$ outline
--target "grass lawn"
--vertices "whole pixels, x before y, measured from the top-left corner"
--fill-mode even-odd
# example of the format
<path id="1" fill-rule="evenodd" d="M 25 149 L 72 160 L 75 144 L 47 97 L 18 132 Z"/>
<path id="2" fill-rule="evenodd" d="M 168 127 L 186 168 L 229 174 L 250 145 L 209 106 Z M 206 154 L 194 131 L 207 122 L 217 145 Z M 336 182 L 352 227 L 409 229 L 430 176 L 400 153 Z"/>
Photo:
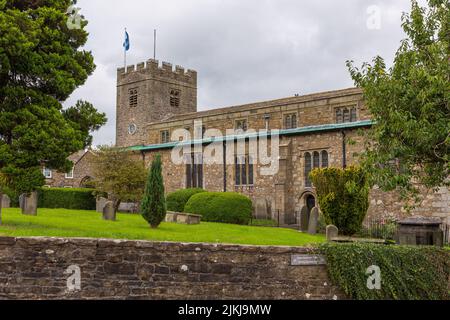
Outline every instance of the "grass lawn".
<path id="1" fill-rule="evenodd" d="M 94 211 L 89 211 L 58 209 L 38 209 L 38 217 L 21 215 L 20 209 L 11 208 L 2 210 L 3 225 L 0 226 L 0 236 L 25 236 L 77 237 L 122 239 L 188 242 L 224 243 L 235 244 L 274 245 L 282 245 L 299 246 L 324 242 L 326 238 L 322 235 L 312 235 L 300 233 L 294 230 L 263 227 L 241 226 L 237 225 L 203 222 L 199 225 L 184 225 L 172 223 L 164 223 L 157 229 L 151 229 L 143 218 L 139 215 L 123 214 L 119 213 L 115 222 L 102 220 L 101 214 Z"/>

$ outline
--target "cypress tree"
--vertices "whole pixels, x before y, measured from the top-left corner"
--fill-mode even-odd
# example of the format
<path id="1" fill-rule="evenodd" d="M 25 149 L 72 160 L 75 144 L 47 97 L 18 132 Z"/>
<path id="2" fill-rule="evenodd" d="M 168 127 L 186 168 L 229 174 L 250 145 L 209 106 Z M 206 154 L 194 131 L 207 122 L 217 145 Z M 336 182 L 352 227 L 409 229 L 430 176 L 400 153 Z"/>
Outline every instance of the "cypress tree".
<path id="1" fill-rule="evenodd" d="M 152 228 L 157 228 L 164 219 L 166 214 L 166 208 L 164 186 L 162 174 L 162 168 L 161 157 L 158 153 L 152 163 L 148 176 L 145 189 L 144 195 L 141 206 L 141 212 L 144 219 L 149 223 Z"/>

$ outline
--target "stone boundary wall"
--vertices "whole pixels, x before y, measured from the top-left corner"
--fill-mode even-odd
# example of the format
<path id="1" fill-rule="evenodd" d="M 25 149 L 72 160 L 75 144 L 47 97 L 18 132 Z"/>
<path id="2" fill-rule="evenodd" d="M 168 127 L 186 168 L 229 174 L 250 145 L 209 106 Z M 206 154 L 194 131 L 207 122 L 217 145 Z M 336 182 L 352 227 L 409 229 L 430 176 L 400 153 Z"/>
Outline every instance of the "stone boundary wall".
<path id="1" fill-rule="evenodd" d="M 339 299 L 346 298 L 341 291 L 330 283 L 324 261 L 313 248 L 299 247 L 273 247 L 207 244 L 112 240 L 101 239 L 23 238 L 0 237 L 0 299 L 171 299 L 175 300 L 190 299 Z M 311 257 L 318 257 L 317 264 L 307 265 L 295 265 Z M 79 284 L 76 277 L 78 270 L 80 274 Z"/>

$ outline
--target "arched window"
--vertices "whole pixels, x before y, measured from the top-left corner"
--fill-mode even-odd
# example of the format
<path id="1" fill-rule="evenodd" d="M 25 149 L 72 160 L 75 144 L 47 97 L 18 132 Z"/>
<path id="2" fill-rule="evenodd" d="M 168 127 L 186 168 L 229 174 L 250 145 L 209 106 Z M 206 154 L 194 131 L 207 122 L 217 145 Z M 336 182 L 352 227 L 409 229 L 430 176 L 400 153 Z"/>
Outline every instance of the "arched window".
<path id="1" fill-rule="evenodd" d="M 311 154 L 307 152 L 306 154 L 305 152 L 305 185 L 306 187 L 310 187 L 312 186 L 311 182 L 309 178 L 309 175 L 312 170 L 312 161 Z"/>
<path id="2" fill-rule="evenodd" d="M 328 152 L 326 151 L 322 151 L 321 154 L 321 167 L 323 168 L 327 168 L 329 165 Z"/>
<path id="3" fill-rule="evenodd" d="M 319 151 L 318 153 L 317 151 L 313 153 L 313 167 L 314 169 L 319 168 L 320 168 L 320 156 Z"/>

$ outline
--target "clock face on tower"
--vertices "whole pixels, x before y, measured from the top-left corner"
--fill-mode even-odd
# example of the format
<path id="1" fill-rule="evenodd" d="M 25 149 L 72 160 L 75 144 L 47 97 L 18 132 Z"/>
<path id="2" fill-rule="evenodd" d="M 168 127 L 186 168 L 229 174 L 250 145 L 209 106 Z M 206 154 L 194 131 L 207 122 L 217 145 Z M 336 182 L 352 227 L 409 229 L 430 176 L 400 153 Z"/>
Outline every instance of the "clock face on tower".
<path id="1" fill-rule="evenodd" d="M 132 123 L 130 125 L 129 123 L 128 130 L 128 134 L 133 135 L 136 133 L 137 129 L 137 128 L 136 124 Z"/>

